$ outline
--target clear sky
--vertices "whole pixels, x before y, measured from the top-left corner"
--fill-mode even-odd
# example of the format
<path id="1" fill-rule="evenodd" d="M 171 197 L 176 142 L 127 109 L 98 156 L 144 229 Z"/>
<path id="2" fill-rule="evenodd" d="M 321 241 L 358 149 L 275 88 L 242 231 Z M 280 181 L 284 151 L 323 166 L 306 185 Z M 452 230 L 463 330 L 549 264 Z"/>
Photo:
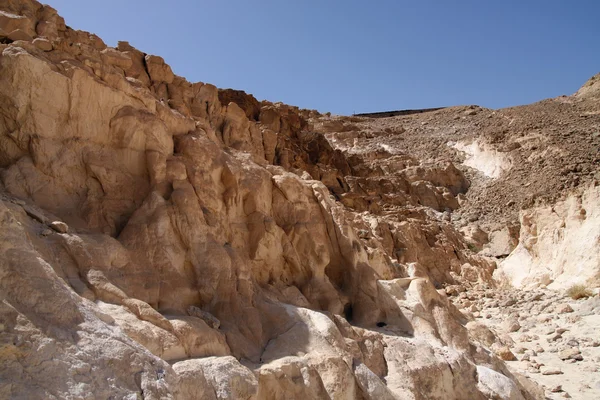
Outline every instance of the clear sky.
<path id="1" fill-rule="evenodd" d="M 83 0 L 44 0 L 59 11 L 69 26 L 98 34 L 110 47 L 125 39 L 143 52 L 163 56 L 176 73 L 192 81 L 210 82 L 219 87 L 245 90 L 258 98 L 341 114 L 466 104 L 474 104 L 494 108 L 523 104 L 574 92 L 589 78 L 600 71 L 600 0 L 396 0 L 368 1 L 346 0 L 118 0 L 89 1 Z"/>

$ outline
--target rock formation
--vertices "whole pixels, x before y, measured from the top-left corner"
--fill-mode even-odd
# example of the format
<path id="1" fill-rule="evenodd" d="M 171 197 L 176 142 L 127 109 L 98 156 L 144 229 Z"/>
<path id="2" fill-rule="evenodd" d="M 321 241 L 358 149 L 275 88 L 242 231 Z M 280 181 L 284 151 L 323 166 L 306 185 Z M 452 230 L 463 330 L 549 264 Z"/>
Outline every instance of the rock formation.
<path id="1" fill-rule="evenodd" d="M 54 9 L 31 0 L 7 1 L 0 8 L 0 218 L 0 398 L 22 399 L 47 398 L 247 399 L 541 399 L 538 386 L 508 369 L 495 345 L 502 339 L 450 301 L 465 290 L 492 290 L 496 260 L 475 253 L 470 237 L 460 233 L 457 218 L 472 191 L 471 173 L 449 157 L 424 157 L 418 148 L 410 153 L 376 139 L 383 137 L 401 138 L 407 130 L 396 123 L 381 129 L 368 117 L 333 117 L 279 103 L 260 102 L 248 94 L 199 82 L 193 84 L 176 75 L 160 56 L 145 54 L 123 41 L 111 48 L 95 35 L 70 29 Z M 554 242 L 538 238 L 536 228 L 561 224 L 545 210 L 523 215 L 517 253 L 504 261 L 507 266 L 523 251 L 542 252 Z M 570 220 L 564 229 L 597 229 L 591 205 L 598 191 L 592 188 L 579 203 L 567 199 L 559 218 Z M 490 235 L 482 231 L 479 247 L 488 246 Z M 552 265 L 551 280 L 565 272 Z M 404 118 L 428 118 L 425 113 Z M 593 96 L 593 89 L 577 96 Z"/>

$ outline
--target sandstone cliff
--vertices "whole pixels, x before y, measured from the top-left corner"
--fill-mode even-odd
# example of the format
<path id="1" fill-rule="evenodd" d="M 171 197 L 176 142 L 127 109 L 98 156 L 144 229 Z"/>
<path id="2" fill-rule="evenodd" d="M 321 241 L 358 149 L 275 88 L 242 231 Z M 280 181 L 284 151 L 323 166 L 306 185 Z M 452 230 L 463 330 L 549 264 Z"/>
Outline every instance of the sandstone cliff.
<path id="1" fill-rule="evenodd" d="M 491 289 L 496 261 L 476 253 L 452 220 L 472 182 L 449 158 L 428 159 L 356 136 L 366 118 L 333 118 L 279 103 L 259 102 L 251 95 L 177 77 L 161 57 L 144 53 L 121 41 L 114 49 L 93 34 L 69 29 L 55 10 L 34 1 L 5 1 L 0 12 L 0 297 L 0 398 L 287 399 L 291 398 L 372 399 L 532 399 L 540 396 L 536 385 L 510 372 L 500 358 L 502 351 L 476 336 L 470 316 L 458 311 L 446 294 L 467 288 Z M 405 129 L 394 125 L 381 132 L 400 136 Z M 496 345 L 505 340 L 490 332 Z M 342 144 L 353 140 L 354 150 Z"/>

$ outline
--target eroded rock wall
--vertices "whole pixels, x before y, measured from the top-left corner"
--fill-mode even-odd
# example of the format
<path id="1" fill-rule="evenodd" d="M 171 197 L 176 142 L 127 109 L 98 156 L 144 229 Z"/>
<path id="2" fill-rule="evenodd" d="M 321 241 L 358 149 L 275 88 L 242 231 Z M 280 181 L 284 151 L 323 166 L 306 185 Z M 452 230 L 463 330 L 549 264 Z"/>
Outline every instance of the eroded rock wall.
<path id="1" fill-rule="evenodd" d="M 318 114 L 279 104 L 257 103 L 238 92 L 220 92 L 211 84 L 191 83 L 175 75 L 162 58 L 141 52 L 124 41 L 110 48 L 94 35 L 69 29 L 52 8 L 26 0 L 4 3 L 0 23 L 0 165 L 1 197 L 0 274 L 1 302 L 0 393 L 6 398 L 219 398 L 323 398 L 348 399 L 377 398 L 485 398 L 492 390 L 482 382 L 481 368 L 491 368 L 519 389 L 510 396 L 532 398 L 485 346 L 469 339 L 465 317 L 449 302 L 441 286 L 451 283 L 489 283 L 494 264 L 473 254 L 443 213 L 458 206 L 456 198 L 469 184 L 452 164 L 422 167 L 412 160 L 390 177 L 385 176 L 403 161 L 379 164 L 368 158 L 351 161 L 310 126 L 309 118 Z"/>
<path id="2" fill-rule="evenodd" d="M 499 279 L 507 279 L 514 287 L 534 287 L 544 285 L 552 289 L 564 290 L 576 284 L 581 284 L 587 287 L 597 287 L 600 283 L 600 260 L 599 256 L 600 234 L 600 190 L 598 186 L 591 185 L 576 192 L 565 199 L 551 206 L 532 208 L 521 213 L 521 228 L 519 244 L 501 264 L 496 273 Z"/>

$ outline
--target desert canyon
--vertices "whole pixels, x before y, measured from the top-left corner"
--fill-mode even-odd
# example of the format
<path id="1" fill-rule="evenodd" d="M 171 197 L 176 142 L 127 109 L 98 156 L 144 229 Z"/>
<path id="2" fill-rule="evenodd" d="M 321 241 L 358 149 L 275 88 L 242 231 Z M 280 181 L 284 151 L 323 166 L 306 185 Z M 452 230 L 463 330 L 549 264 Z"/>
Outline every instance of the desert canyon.
<path id="1" fill-rule="evenodd" d="M 251 94 L 178 77 L 159 55 L 146 54 L 124 41 L 112 48 L 94 34 L 69 28 L 55 9 L 32 0 L 7 0 L 0 2 L 0 399 L 336 399 L 460 399 L 599 399 L 600 390 L 600 75 L 591 78 L 576 93 L 524 106 L 495 110 L 472 106 L 348 116 L 339 116 L 256 99 Z M 574 287 L 586 289 L 579 299 L 569 295 Z"/>

